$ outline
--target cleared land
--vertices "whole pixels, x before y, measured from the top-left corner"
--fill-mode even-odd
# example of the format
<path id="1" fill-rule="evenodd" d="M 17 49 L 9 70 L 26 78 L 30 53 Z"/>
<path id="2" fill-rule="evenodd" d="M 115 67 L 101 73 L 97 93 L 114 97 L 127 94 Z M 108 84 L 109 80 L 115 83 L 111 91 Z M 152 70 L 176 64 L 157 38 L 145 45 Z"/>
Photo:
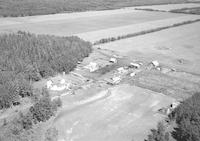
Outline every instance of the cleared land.
<path id="1" fill-rule="evenodd" d="M 132 8 L 127 9 L 102 11 L 98 12 L 86 12 L 74 14 L 63 14 L 44 16 L 39 16 L 16 18 L 1 18 L 0 28 L 0 32 L 15 32 L 19 30 L 28 31 L 33 33 L 42 34 L 47 34 L 63 36 L 78 35 L 84 39 L 91 41 L 101 39 L 104 37 L 115 36 L 119 34 L 124 34 L 137 32 L 142 30 L 154 28 L 170 24 L 177 23 L 184 21 L 191 20 L 200 18 L 196 15 L 190 15 L 170 13 L 156 12 L 141 11 L 137 11 Z M 88 37 L 93 39 L 92 40 L 88 39 Z M 83 32 L 85 34 L 79 34 Z"/>
<path id="2" fill-rule="evenodd" d="M 127 55 L 135 59 L 142 60 L 156 60 L 173 68 L 180 69 L 178 70 L 189 72 L 200 75 L 200 67 L 199 63 L 200 57 L 199 58 L 200 51 L 199 47 L 200 41 L 200 22 L 199 22 L 191 24 L 182 26 L 161 31 L 132 38 L 126 39 L 119 41 L 102 45 L 100 47 L 104 49 L 108 49 L 117 51 Z"/>
<path id="3" fill-rule="evenodd" d="M 139 23 L 130 25 L 117 27 L 113 28 L 105 29 L 96 31 L 86 32 L 87 33 L 74 34 L 85 40 L 89 41 L 93 43 L 99 42 L 100 40 L 114 37 L 115 38 L 122 37 L 128 35 L 136 35 L 136 34 L 140 35 L 147 34 L 145 33 L 156 31 L 157 29 L 161 29 L 167 27 L 172 27 L 177 24 L 180 24 L 185 22 L 199 20 L 200 18 L 200 16 L 186 15 L 179 15 L 180 17 L 167 18 L 165 19 L 152 21 L 148 21 L 143 23 Z M 163 14 L 161 13 L 160 13 L 161 15 Z"/>
<path id="4" fill-rule="evenodd" d="M 0 16 L 4 16 L 5 17 L 9 16 L 14 17 L 18 16 L 39 15 L 52 14 L 64 12 L 75 12 L 93 10 L 115 9 L 119 8 L 132 6 L 147 5 L 160 4 L 179 3 L 188 2 L 188 0 L 150 0 L 152 1 L 146 0 L 122 0 L 124 1 L 118 0 L 66 0 L 56 0 L 56 3 L 55 0 L 33 0 L 35 1 L 29 0 L 0 0 Z"/>
<path id="5" fill-rule="evenodd" d="M 96 100 L 94 103 L 86 103 L 82 105 L 76 107 L 72 109 L 64 109 L 60 112 L 60 116 L 55 120 L 55 124 L 59 131 L 60 132 L 59 141 L 69 140 L 84 141 L 100 141 L 104 140 L 109 141 L 129 141 L 133 139 L 138 141 L 142 141 L 148 133 L 148 129 L 155 127 L 158 121 L 160 121 L 164 116 L 156 113 L 158 109 L 168 105 L 175 100 L 174 99 L 158 93 L 148 90 L 133 86 L 125 85 L 121 85 L 116 87 L 110 88 L 97 94 L 101 96 L 107 95 L 107 96 Z M 87 95 L 87 92 L 84 94 Z M 135 130 L 137 127 L 137 131 Z"/>

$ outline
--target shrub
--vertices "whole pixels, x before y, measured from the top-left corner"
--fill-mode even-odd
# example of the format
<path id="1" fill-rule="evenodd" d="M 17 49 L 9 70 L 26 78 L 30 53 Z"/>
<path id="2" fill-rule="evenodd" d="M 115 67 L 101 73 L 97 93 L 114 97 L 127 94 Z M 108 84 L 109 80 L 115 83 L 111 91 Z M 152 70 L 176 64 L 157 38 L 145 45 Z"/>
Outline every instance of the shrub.
<path id="1" fill-rule="evenodd" d="M 157 129 L 151 129 L 151 134 L 148 135 L 148 139 L 144 141 L 169 141 L 169 133 L 165 131 L 165 127 L 164 127 L 163 123 L 159 122 L 157 126 Z"/>
<path id="2" fill-rule="evenodd" d="M 0 110 L 6 108 L 10 108 L 13 104 L 14 103 L 18 102 L 19 99 L 17 98 L 19 97 L 5 89 L 4 86 L 0 85 Z"/>
<path id="3" fill-rule="evenodd" d="M 44 122 L 48 120 L 49 118 L 50 120 L 50 117 L 54 115 L 54 111 L 53 106 L 50 101 L 48 97 L 44 97 L 46 98 L 43 98 L 33 106 L 30 109 L 31 114 L 33 115 L 33 119 L 34 123 L 40 122 Z"/>
<path id="4" fill-rule="evenodd" d="M 58 106 L 60 106 L 62 104 L 61 101 L 57 100 L 59 101 L 51 101 L 50 96 L 49 98 L 49 94 L 47 90 L 43 90 L 43 97 L 37 102 L 29 109 L 30 113 L 28 114 L 32 115 L 33 122 L 36 123 L 40 122 L 44 122 L 51 118 L 55 113 L 57 110 Z"/>
<path id="5" fill-rule="evenodd" d="M 58 139 L 58 130 L 55 129 L 57 128 L 52 128 L 54 127 L 50 128 L 46 131 L 45 136 L 45 141 L 57 141 Z"/>
<path id="6" fill-rule="evenodd" d="M 62 102 L 60 98 L 53 100 L 53 104 L 57 107 L 61 107 L 62 106 Z"/>
<path id="7" fill-rule="evenodd" d="M 20 119 L 19 119 L 21 123 L 23 129 L 28 130 L 32 128 L 33 124 L 33 117 L 31 113 L 29 112 L 25 115 L 24 116 L 21 112 L 20 117 Z"/>

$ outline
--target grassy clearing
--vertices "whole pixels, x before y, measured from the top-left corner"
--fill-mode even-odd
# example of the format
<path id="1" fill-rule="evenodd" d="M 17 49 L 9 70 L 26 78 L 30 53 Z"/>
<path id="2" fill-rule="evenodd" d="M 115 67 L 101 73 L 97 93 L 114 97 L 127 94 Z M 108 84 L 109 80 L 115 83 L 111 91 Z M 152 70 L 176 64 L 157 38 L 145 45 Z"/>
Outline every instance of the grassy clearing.
<path id="1" fill-rule="evenodd" d="M 200 7 L 196 7 L 194 8 L 185 8 L 172 10 L 169 12 L 178 13 L 191 14 L 193 14 L 200 15 Z"/>
<path id="2" fill-rule="evenodd" d="M 150 0 L 152 1 L 146 0 L 96 0 L 56 0 L 56 3 L 55 0 L 26 0 L 0 0 L 0 16 L 7 17 L 29 16 L 35 15 L 39 15 L 52 14 L 66 12 L 75 12 L 91 10 L 115 9 L 125 7 L 134 6 L 153 5 L 158 4 L 162 4 L 181 3 L 189 1 L 187 0 Z"/>
<path id="3" fill-rule="evenodd" d="M 149 33 L 160 31 L 166 29 L 175 27 L 187 24 L 189 24 L 200 21 L 200 19 L 196 19 L 196 20 L 181 22 L 182 23 L 178 23 L 171 25 L 157 28 L 143 31 L 131 34 L 124 35 L 115 37 L 105 38 L 95 42 L 94 45 L 97 45 L 111 42 L 119 40 L 133 37 L 143 35 Z"/>

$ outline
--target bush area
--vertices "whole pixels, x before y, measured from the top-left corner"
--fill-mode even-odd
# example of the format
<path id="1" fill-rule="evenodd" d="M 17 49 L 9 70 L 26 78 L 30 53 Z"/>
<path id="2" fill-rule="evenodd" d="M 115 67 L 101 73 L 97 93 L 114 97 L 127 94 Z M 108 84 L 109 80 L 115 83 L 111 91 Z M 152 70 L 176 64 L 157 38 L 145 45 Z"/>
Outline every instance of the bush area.
<path id="1" fill-rule="evenodd" d="M 151 133 L 148 135 L 148 139 L 144 140 L 147 141 L 169 141 L 169 139 L 170 135 L 168 131 L 167 133 L 165 127 L 162 122 L 159 122 L 157 126 L 157 129 L 151 129 Z"/>
<path id="2" fill-rule="evenodd" d="M 45 89 L 44 88 L 40 94 L 42 97 L 25 112 L 23 113 L 19 113 L 19 116 L 17 117 L 13 120 L 9 122 L 5 121 L 3 125 L 0 129 L 0 140 L 3 141 L 28 141 L 32 140 L 34 141 L 37 137 L 41 141 L 42 141 L 42 136 L 46 135 L 45 141 L 50 141 L 56 138 L 57 133 L 56 129 L 50 129 L 46 131 L 46 134 L 44 130 L 43 132 L 38 135 L 38 131 L 34 128 L 36 127 L 45 130 L 46 127 L 40 127 L 42 123 L 47 122 L 51 117 L 55 115 L 57 108 L 61 106 L 60 99 L 58 99 L 51 101 L 47 90 Z"/>
<path id="3" fill-rule="evenodd" d="M 192 8 L 186 8 L 171 10 L 170 12 L 176 13 L 180 13 L 191 14 L 195 14 L 200 15 L 200 7 L 196 7 Z"/>
<path id="4" fill-rule="evenodd" d="M 0 110 L 2 109 L 11 107 L 12 105 L 16 105 L 20 103 L 20 98 L 34 95 L 33 94 L 33 90 L 31 86 L 31 82 L 40 80 L 42 78 L 54 75 L 61 72 L 65 72 L 67 73 L 75 68 L 78 61 L 82 61 L 84 57 L 88 56 L 92 49 L 90 43 L 83 41 L 77 37 L 60 37 L 44 35 L 37 35 L 23 32 L 19 32 L 16 34 L 10 34 L 0 35 Z"/>
<path id="5" fill-rule="evenodd" d="M 151 134 L 148 135 L 148 139 L 144 141 L 169 141 L 170 137 L 169 139 L 170 136 L 174 138 L 177 141 L 200 141 L 200 93 L 196 93 L 190 98 L 182 102 L 175 110 L 170 113 L 168 117 L 169 117 L 170 121 L 175 121 L 176 125 L 174 128 L 174 130 L 170 133 L 165 130 L 165 128 L 162 123 L 159 123 L 157 127 L 157 129 L 153 129 L 151 130 Z"/>
<path id="6" fill-rule="evenodd" d="M 170 117 L 171 119 L 175 119 L 177 126 L 173 132 L 172 131 L 172 136 L 178 141 L 200 141 L 200 93 L 197 93 L 190 98 L 186 100 L 171 113 Z"/>
<path id="7" fill-rule="evenodd" d="M 134 6 L 149 5 L 156 4 L 160 4 L 179 3 L 188 2 L 188 0 L 55 0 L 6 0 L 0 0 L 0 16 L 7 17 L 27 16 L 38 15 L 52 14 L 64 12 L 74 12 L 83 11 L 94 10 L 115 9 L 125 7 Z"/>

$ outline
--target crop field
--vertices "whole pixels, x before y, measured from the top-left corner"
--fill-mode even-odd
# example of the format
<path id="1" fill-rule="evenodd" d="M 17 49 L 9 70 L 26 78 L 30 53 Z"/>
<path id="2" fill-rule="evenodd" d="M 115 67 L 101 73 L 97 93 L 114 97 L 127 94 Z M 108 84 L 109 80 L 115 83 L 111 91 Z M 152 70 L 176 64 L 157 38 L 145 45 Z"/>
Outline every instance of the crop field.
<path id="1" fill-rule="evenodd" d="M 101 45 L 99 46 L 103 49 L 108 49 L 117 51 L 126 54 L 135 59 L 148 60 L 158 60 L 164 64 L 168 65 L 173 68 L 176 68 L 182 71 L 190 72 L 196 74 L 200 74 L 199 56 L 200 52 L 199 48 L 200 40 L 200 29 L 200 22 L 196 23 L 190 24 L 182 26 L 161 31 L 132 38 L 122 40 L 111 43 Z"/>
<path id="2" fill-rule="evenodd" d="M 63 15 L 45 16 L 43 19 L 43 16 L 34 17 L 14 18 L 6 18 L 0 19 L 2 21 L 0 24 L 0 32 L 15 32 L 19 30 L 27 31 L 35 33 L 44 34 L 50 34 L 54 35 L 67 36 L 75 34 L 88 32 L 111 28 L 115 28 L 114 27 L 118 28 L 122 26 L 132 25 L 139 24 L 147 22 L 162 20 L 173 18 L 181 17 L 185 16 L 180 14 L 162 13 L 155 13 L 149 12 L 137 11 L 130 9 L 126 9 L 128 10 L 117 10 L 114 14 L 109 11 L 102 12 L 102 14 L 97 15 L 93 12 L 86 13 L 82 13 L 82 15 L 77 15 L 77 18 L 72 18 L 67 16 L 68 14 L 62 16 Z"/>
<path id="3" fill-rule="evenodd" d="M 84 33 L 74 34 L 85 40 L 89 41 L 93 43 L 101 43 L 102 40 L 113 39 L 111 38 L 117 39 L 120 37 L 125 37 L 130 35 L 130 37 L 132 36 L 136 36 L 146 34 L 150 32 L 150 33 L 155 31 L 160 30 L 167 28 L 173 27 L 180 24 L 184 24 L 188 22 L 194 22 L 198 20 L 200 20 L 200 16 L 192 15 L 178 15 L 179 17 L 166 18 L 166 19 L 150 21 L 145 22 L 141 23 L 133 24 L 125 26 L 116 27 L 107 29 L 105 29 L 94 31 Z M 161 14 L 160 16 L 164 13 L 159 13 Z M 141 14 L 143 13 L 142 11 Z"/>
<path id="4" fill-rule="evenodd" d="M 100 40 L 101 39 L 107 37 L 138 32 L 145 30 L 151 29 L 186 21 L 191 20 L 199 19 L 200 17 L 197 15 L 189 15 L 172 13 L 154 12 L 134 10 L 132 7 L 127 9 L 113 10 L 94 12 L 87 12 L 71 14 L 60 14 L 45 16 L 22 17 L 20 18 L 1 18 L 0 28 L 0 32 L 6 32 L 8 33 L 13 32 L 17 32 L 18 30 L 27 31 L 38 34 L 46 34 L 64 36 L 78 35 L 80 37 L 91 42 Z"/>
<path id="5" fill-rule="evenodd" d="M 0 16 L 7 17 L 30 16 L 35 15 L 39 15 L 52 14 L 64 12 L 76 12 L 92 10 L 97 10 L 114 9 L 132 6 L 150 5 L 157 4 L 162 4 L 179 3 L 188 2 L 188 0 L 150 0 L 152 1 L 146 0 L 122 0 L 124 1 L 118 0 L 66 0 L 57 0 L 55 3 L 55 0 L 33 0 L 35 1 L 29 0 L 0 0 Z"/>

